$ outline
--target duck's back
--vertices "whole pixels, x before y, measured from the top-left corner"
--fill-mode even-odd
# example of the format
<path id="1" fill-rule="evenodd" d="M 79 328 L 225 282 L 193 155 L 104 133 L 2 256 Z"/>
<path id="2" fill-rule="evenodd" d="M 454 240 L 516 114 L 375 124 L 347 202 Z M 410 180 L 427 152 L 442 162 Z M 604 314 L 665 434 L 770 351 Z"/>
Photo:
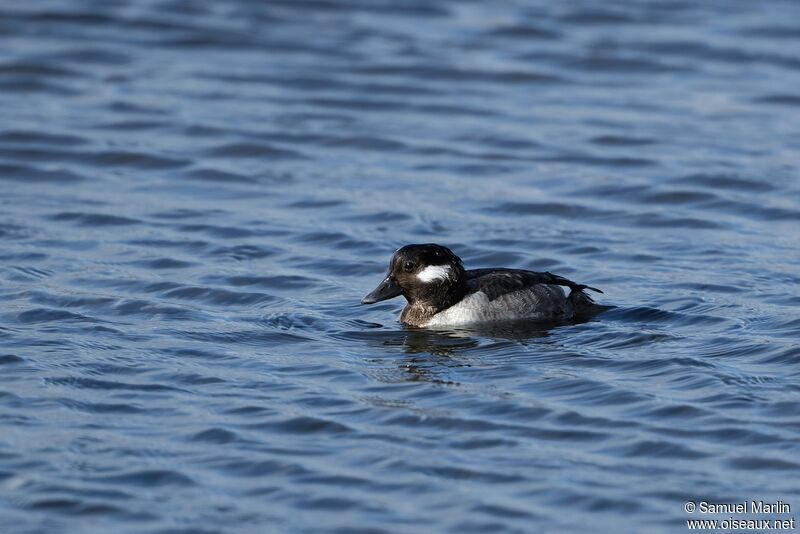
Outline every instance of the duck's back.
<path id="1" fill-rule="evenodd" d="M 575 316 L 575 310 L 573 294 L 579 294 L 591 301 L 581 290 L 585 287 L 555 275 L 522 270 L 499 269 L 479 269 L 467 271 L 467 294 L 461 301 L 437 314 L 428 322 L 427 326 L 439 326 L 522 319 L 544 321 L 566 319 Z M 573 289 L 569 298 L 565 294 L 562 285 Z"/>

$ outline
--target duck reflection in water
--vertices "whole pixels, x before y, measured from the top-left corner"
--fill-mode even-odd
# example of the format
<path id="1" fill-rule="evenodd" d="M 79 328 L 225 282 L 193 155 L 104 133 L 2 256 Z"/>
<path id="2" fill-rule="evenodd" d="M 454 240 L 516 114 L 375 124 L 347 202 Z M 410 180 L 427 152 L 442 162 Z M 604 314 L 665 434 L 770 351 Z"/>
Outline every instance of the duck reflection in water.
<path id="1" fill-rule="evenodd" d="M 369 330 L 360 332 L 358 338 L 371 346 L 380 347 L 385 354 L 387 349 L 400 349 L 405 356 L 393 363 L 391 367 L 401 371 L 400 375 L 390 371 L 389 376 L 382 376 L 381 380 L 394 381 L 421 381 L 445 384 L 456 383 L 447 379 L 448 369 L 456 367 L 469 367 L 473 365 L 481 347 L 487 348 L 492 344 L 518 345 L 525 346 L 539 342 L 550 336 L 553 329 L 566 323 L 539 323 L 527 321 L 514 321 L 501 323 L 485 324 L 465 328 L 432 329 L 407 326 L 398 330 Z M 567 324 L 586 323 L 589 319 L 578 321 L 572 321 Z M 388 363 L 384 358 L 380 358 L 380 363 Z"/>

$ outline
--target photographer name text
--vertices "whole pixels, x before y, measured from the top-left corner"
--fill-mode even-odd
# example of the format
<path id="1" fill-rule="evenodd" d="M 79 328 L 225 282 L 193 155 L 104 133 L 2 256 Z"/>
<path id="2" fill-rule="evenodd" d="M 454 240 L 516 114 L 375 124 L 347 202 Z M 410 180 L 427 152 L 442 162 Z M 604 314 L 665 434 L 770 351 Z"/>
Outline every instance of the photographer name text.
<path id="1" fill-rule="evenodd" d="M 697 512 L 707 514 L 786 514 L 791 513 L 791 505 L 782 501 L 768 502 L 757 500 L 734 503 L 711 503 L 706 501 L 702 501 L 698 503 L 696 508 Z"/>

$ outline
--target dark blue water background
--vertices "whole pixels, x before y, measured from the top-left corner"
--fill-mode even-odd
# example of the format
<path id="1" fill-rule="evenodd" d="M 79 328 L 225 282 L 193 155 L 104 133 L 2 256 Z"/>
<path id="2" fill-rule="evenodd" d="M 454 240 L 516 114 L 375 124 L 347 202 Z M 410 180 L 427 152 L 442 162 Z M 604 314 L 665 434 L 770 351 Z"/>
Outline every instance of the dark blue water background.
<path id="1" fill-rule="evenodd" d="M 353 531 L 431 532 L 685 531 L 685 500 L 782 499 L 800 510 L 800 6 L 795 1 L 335 1 L 2 1 L 0 16 L 0 511 L 3 533 Z M 590 322 L 547 329 L 523 328 L 438 333 L 406 330 L 397 321 L 401 301 L 363 308 L 358 300 L 380 280 L 392 250 L 405 243 L 432 241 L 452 246 L 469 267 L 503 266 L 547 270 L 605 289 L 602 301 L 617 307 Z"/>

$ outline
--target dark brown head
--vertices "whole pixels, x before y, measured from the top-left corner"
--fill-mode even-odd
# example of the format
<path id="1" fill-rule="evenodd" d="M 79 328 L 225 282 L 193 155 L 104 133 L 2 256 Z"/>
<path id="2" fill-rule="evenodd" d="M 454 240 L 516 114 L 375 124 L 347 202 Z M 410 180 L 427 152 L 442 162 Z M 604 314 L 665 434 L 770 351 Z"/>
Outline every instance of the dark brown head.
<path id="1" fill-rule="evenodd" d="M 379 286 L 361 300 L 363 304 L 370 304 L 403 295 L 411 305 L 421 305 L 443 309 L 450 306 L 462 298 L 466 291 L 465 272 L 461 259 L 448 248 L 435 244 L 416 244 L 405 246 L 397 250 L 392 257 L 389 264 L 389 273 Z"/>

